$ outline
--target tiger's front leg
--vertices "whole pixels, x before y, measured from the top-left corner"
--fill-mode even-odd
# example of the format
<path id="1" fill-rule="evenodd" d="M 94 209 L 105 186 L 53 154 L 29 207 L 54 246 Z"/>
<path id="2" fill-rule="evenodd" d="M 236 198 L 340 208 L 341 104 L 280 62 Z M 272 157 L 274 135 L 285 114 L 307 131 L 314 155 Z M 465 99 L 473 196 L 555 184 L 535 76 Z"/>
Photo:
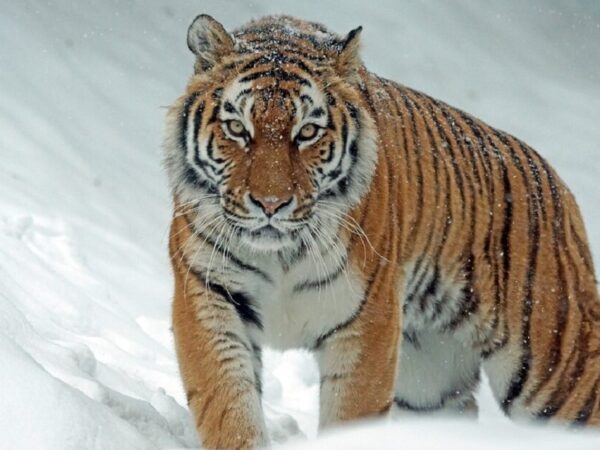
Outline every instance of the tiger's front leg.
<path id="1" fill-rule="evenodd" d="M 252 449 L 266 446 L 268 441 L 259 392 L 260 383 L 254 366 L 257 358 L 244 326 L 233 305 L 218 293 L 208 289 L 196 278 L 191 273 L 184 282 L 181 276 L 176 276 L 175 294 L 173 310 L 173 327 L 179 363 L 189 405 L 204 449 Z"/>
<path id="2" fill-rule="evenodd" d="M 382 289 L 378 295 L 368 298 L 357 315 L 324 337 L 318 348 L 317 359 L 321 374 L 320 397 L 320 428 L 324 428 L 340 422 L 384 414 L 388 411 L 393 402 L 399 344 L 401 336 L 400 329 L 401 318 L 396 293 L 384 292 L 390 290 Z"/>

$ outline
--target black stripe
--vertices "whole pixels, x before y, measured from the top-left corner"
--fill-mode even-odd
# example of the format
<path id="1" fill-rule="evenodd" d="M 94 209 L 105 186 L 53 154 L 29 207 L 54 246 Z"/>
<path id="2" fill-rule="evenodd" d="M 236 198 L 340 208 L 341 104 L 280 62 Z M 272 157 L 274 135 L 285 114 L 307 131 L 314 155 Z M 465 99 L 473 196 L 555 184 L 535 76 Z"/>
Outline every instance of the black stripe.
<path id="1" fill-rule="evenodd" d="M 356 181 L 353 175 L 356 165 L 358 158 L 358 145 L 357 140 L 352 140 L 350 144 L 349 153 L 352 161 L 347 174 L 343 176 L 338 183 L 339 185 L 340 192 L 342 195 L 346 195 L 352 184 Z"/>
<path id="2" fill-rule="evenodd" d="M 259 57 L 249 62 L 240 69 L 240 74 L 261 65 L 267 65 L 269 66 L 287 64 L 296 66 L 311 76 L 314 72 L 302 59 L 291 57 L 277 52 L 273 52 Z"/>
<path id="3" fill-rule="evenodd" d="M 321 107 L 317 107 L 319 108 L 316 108 L 310 112 L 309 117 L 314 118 L 318 118 L 322 117 L 325 113 L 325 110 Z"/>
<path id="4" fill-rule="evenodd" d="M 554 256 L 557 267 L 558 282 L 557 287 L 559 302 L 556 315 L 557 327 L 549 357 L 550 364 L 549 368 L 553 369 L 561 362 L 563 345 L 566 338 L 565 331 L 569 317 L 570 302 L 566 288 L 568 288 L 567 277 L 561 256 L 565 252 L 560 248 L 560 244 L 566 245 L 564 233 L 562 226 L 562 216 L 563 210 L 560 197 L 551 169 L 544 160 L 541 160 L 547 175 L 551 193 L 553 213 L 552 225 Z M 587 335 L 583 332 L 579 334 L 579 341 L 573 343 L 574 346 L 563 369 L 557 386 L 544 410 L 542 410 L 540 417 L 549 418 L 556 413 L 574 390 L 576 385 L 584 371 L 587 354 L 581 350 L 587 348 Z M 547 375 L 538 386 L 538 391 L 552 378 Z M 575 292 L 580 292 L 576 287 Z"/>
<path id="5" fill-rule="evenodd" d="M 528 265 L 525 282 L 525 290 L 523 298 L 521 341 L 522 352 L 520 366 L 516 373 L 514 374 L 507 394 L 502 402 L 502 408 L 506 413 L 513 401 L 521 394 L 529 375 L 529 371 L 532 365 L 532 353 L 530 343 L 531 316 L 533 309 L 533 292 L 535 276 L 537 264 L 537 255 L 539 247 L 539 220 L 537 216 L 537 205 L 531 201 L 531 196 L 529 196 L 527 205 L 528 215 L 528 230 L 529 240 Z M 530 185 L 529 180 L 520 160 L 516 154 L 508 137 L 494 129 L 494 134 L 500 141 L 504 145 L 505 149 L 509 154 L 514 165 L 521 174 L 527 195 L 530 191 Z"/>
<path id="6" fill-rule="evenodd" d="M 230 261 L 241 269 L 248 272 L 254 273 L 265 281 L 272 284 L 273 282 L 272 278 L 266 273 L 254 266 L 245 263 L 233 255 L 229 251 L 226 256 Z M 193 223 L 192 226 L 198 237 L 202 238 L 206 242 L 210 245 L 215 248 L 218 253 L 222 253 L 222 249 L 216 247 L 216 243 L 209 237 L 202 232 L 198 231 Z"/>
<path id="7" fill-rule="evenodd" d="M 437 249 L 433 258 L 437 262 L 440 257 L 453 219 L 453 215 L 451 199 L 451 192 L 450 175 L 447 166 L 447 159 L 443 157 L 444 171 L 446 176 L 445 199 L 445 209 L 439 209 L 441 191 L 438 170 L 438 165 L 439 153 L 435 138 L 426 118 L 432 119 L 437 128 L 439 138 L 446 142 L 446 138 L 441 136 L 439 125 L 432 114 L 426 114 L 419 103 L 415 101 L 414 104 L 421 115 L 425 128 L 428 141 L 426 145 L 431 150 L 435 179 L 434 183 L 436 187 L 435 202 L 434 206 L 436 210 L 440 210 L 441 218 L 444 224 L 441 236 L 438 240 Z M 425 254 L 433 243 L 436 228 L 432 226 L 425 249 Z M 458 169 L 455 160 L 453 151 L 450 158 L 455 170 L 455 175 L 460 175 L 460 172 L 456 172 Z M 465 204 L 461 184 L 455 177 L 456 182 L 461 193 L 461 204 Z M 427 100 L 427 97 L 419 97 L 419 93 L 411 92 L 416 95 L 418 99 Z"/>
<path id="8" fill-rule="evenodd" d="M 217 102 L 214 106 L 212 113 L 210 117 L 207 122 L 207 124 L 211 124 L 216 122 L 218 120 L 218 116 L 220 112 L 220 104 L 218 103 Z"/>
<path id="9" fill-rule="evenodd" d="M 205 103 L 203 100 L 198 107 L 195 112 L 194 119 L 194 134 L 193 134 L 195 146 L 197 143 L 202 123 L 203 116 L 205 108 Z"/>
<path id="10" fill-rule="evenodd" d="M 219 295 L 234 306 L 242 321 L 250 323 L 262 330 L 263 326 L 258 312 L 254 309 L 251 298 L 247 294 L 239 292 L 232 292 L 220 285 L 210 281 L 208 288 Z"/>
<path id="11" fill-rule="evenodd" d="M 188 120 L 191 109 L 196 101 L 200 95 L 200 92 L 196 92 L 191 95 L 185 99 L 180 119 L 179 126 L 180 131 L 179 138 L 179 145 L 182 150 L 187 150 L 187 143 L 188 125 L 189 121 Z"/>
<path id="12" fill-rule="evenodd" d="M 201 170 L 205 177 L 213 183 L 217 181 L 215 177 L 210 174 L 206 169 L 209 168 L 214 172 L 214 168 L 210 164 L 210 162 L 205 160 L 201 157 L 199 145 L 199 136 L 205 109 L 205 103 L 206 102 L 202 101 L 196 110 L 194 114 L 194 127 L 193 134 L 194 148 L 193 159 L 198 169 Z M 212 190 L 216 189 L 213 186 Z"/>
<path id="13" fill-rule="evenodd" d="M 450 176 L 447 164 L 446 158 L 442 159 L 446 182 L 445 191 L 445 204 L 443 209 L 439 207 L 441 195 L 438 162 L 439 158 L 439 154 L 433 133 L 426 118 L 427 116 L 419 103 L 413 100 L 413 104 L 419 113 L 425 128 L 427 141 L 425 145 L 430 150 L 433 163 L 435 181 L 433 182 L 436 188 L 434 209 L 440 212 L 439 220 L 434 219 L 434 223 L 440 221 L 443 223 L 442 234 L 438 233 L 435 226 L 430 226 L 429 233 L 423 253 L 429 255 L 429 250 L 435 247 L 436 249 L 432 257 L 432 261 L 438 261 L 441 255 L 452 221 L 453 214 L 451 200 L 451 191 Z M 417 286 L 407 297 L 406 304 L 410 303 L 415 296 L 420 296 L 421 313 L 425 311 L 429 297 L 426 292 L 420 293 L 420 287 L 429 271 L 425 269 Z M 431 282 L 437 282 L 439 277 L 438 267 L 436 265 Z M 442 308 L 440 303 L 437 308 Z M 433 244 L 437 238 L 437 244 Z"/>
<path id="14" fill-rule="evenodd" d="M 233 104 L 228 101 L 225 101 L 223 105 L 223 108 L 226 112 L 234 114 L 237 113 L 239 114 L 237 110 L 233 105 Z"/>
<path id="15" fill-rule="evenodd" d="M 408 343 L 416 349 L 419 350 L 421 347 L 419 339 L 416 332 L 415 331 L 411 331 L 403 330 L 402 334 L 403 338 L 403 342 L 407 342 Z"/>
<path id="16" fill-rule="evenodd" d="M 528 320 L 527 329 L 525 334 L 529 337 L 529 318 L 531 314 L 533 287 L 534 283 L 537 264 L 537 255 L 539 248 L 540 228 L 537 203 L 531 203 L 531 197 L 529 196 L 528 204 L 529 220 L 529 234 L 530 238 L 529 253 L 529 261 L 526 282 L 526 290 L 524 298 L 525 306 L 528 306 L 524 311 L 524 319 Z M 497 131 L 496 134 L 511 155 L 513 163 L 521 173 L 527 194 L 531 192 L 529 180 L 520 160 L 516 154 L 507 137 Z M 527 341 L 530 339 L 527 336 Z"/>
<path id="17" fill-rule="evenodd" d="M 500 239 L 500 243 L 502 256 L 504 293 L 506 296 L 511 262 L 510 259 L 511 250 L 510 243 L 510 236 L 511 232 L 513 215 L 512 198 L 512 194 L 510 182 L 507 169 L 499 156 L 500 166 L 502 169 L 502 178 L 504 197 L 504 206 L 505 204 L 504 219 Z"/>
<path id="18" fill-rule="evenodd" d="M 312 350 L 318 350 L 323 344 L 327 339 L 337 332 L 345 328 L 353 323 L 360 315 L 365 305 L 367 300 L 367 296 L 365 295 L 357 308 L 347 320 L 335 326 L 328 331 L 319 336 L 316 340 L 313 346 Z"/>
<path id="19" fill-rule="evenodd" d="M 446 330 L 456 330 L 463 322 L 471 317 L 479 309 L 479 299 L 474 290 L 474 278 L 475 260 L 474 255 L 471 254 L 466 260 L 463 269 L 465 280 L 465 285 L 461 293 L 460 305 L 457 313 L 448 323 L 445 327 Z"/>
<path id="20" fill-rule="evenodd" d="M 424 275 L 417 277 L 420 272 L 421 266 L 423 264 L 426 255 L 421 254 L 418 258 L 416 263 L 412 271 L 412 275 L 408 284 L 406 288 L 406 293 L 414 291 L 417 287 L 414 283 L 420 283 Z"/>
<path id="21" fill-rule="evenodd" d="M 460 125 L 452 116 L 448 109 L 448 106 L 441 102 L 433 99 L 435 105 L 440 109 L 445 120 L 446 124 L 448 124 L 452 132 L 455 141 L 461 150 L 464 159 L 468 154 L 470 163 L 477 181 L 476 183 L 479 193 L 482 194 L 484 182 L 477 161 L 478 152 L 473 148 L 473 144 L 470 138 L 466 134 Z M 463 145 L 466 145 L 467 151 L 465 152 Z"/>
<path id="22" fill-rule="evenodd" d="M 507 413 L 512 403 L 521 393 L 528 376 L 531 364 L 531 361 L 529 355 L 525 354 L 521 357 L 521 361 L 518 369 L 513 375 L 511 379 L 510 385 L 504 398 L 501 403 L 501 406 L 504 412 Z"/>
<path id="23" fill-rule="evenodd" d="M 409 160 L 409 156 L 406 129 L 406 125 L 404 121 L 404 114 L 401 110 L 400 105 L 398 101 L 398 97 L 400 94 L 396 85 L 391 83 L 385 83 L 384 88 L 388 94 L 389 98 L 393 99 L 393 103 L 395 110 L 395 116 L 399 119 L 401 124 L 400 127 L 395 127 L 396 135 L 398 135 L 398 129 L 402 129 L 402 147 L 405 156 L 404 158 L 406 165 L 405 174 L 408 186 L 412 185 L 411 178 L 411 166 Z"/>
<path id="24" fill-rule="evenodd" d="M 335 141 L 331 141 L 328 147 L 327 156 L 326 158 L 320 160 L 323 164 L 327 164 L 331 162 L 332 161 L 335 154 Z M 322 168 L 321 171 L 322 173 Z"/>
<path id="25" fill-rule="evenodd" d="M 470 139 L 463 137 L 461 138 L 457 133 L 455 121 L 450 118 L 448 113 L 444 109 L 444 105 L 432 99 L 429 105 L 430 114 L 438 130 L 444 140 L 452 149 L 456 146 L 459 150 L 465 164 L 470 163 L 472 169 L 466 171 L 463 182 L 469 187 L 470 198 L 470 206 L 469 210 L 470 214 L 470 230 L 464 248 L 463 255 L 472 253 L 476 234 L 477 202 L 477 192 L 476 185 L 478 185 L 480 194 L 482 187 L 478 164 L 476 163 L 474 153 L 471 148 Z M 442 120 L 451 131 L 454 145 L 450 145 L 449 137 L 444 130 L 442 124 L 438 118 L 440 111 L 442 114 Z M 465 195 L 460 196 L 463 200 L 462 207 L 462 217 L 464 222 L 467 209 L 467 203 L 465 203 Z M 465 149 L 465 143 L 468 147 L 468 150 Z M 471 155 L 467 159 L 467 153 Z M 437 106 L 437 110 L 433 107 Z"/>
<path id="26" fill-rule="evenodd" d="M 543 182 L 541 176 L 540 168 L 533 158 L 535 156 L 539 160 L 542 158 L 534 151 L 519 140 L 515 139 L 521 152 L 525 155 L 529 168 L 534 180 L 536 189 L 536 198 L 538 207 L 541 211 L 543 220 L 547 219 L 546 210 L 546 206 L 544 201 Z"/>
<path id="27" fill-rule="evenodd" d="M 398 408 L 405 410 L 417 413 L 427 413 L 436 411 L 440 409 L 444 406 L 441 402 L 435 405 L 427 406 L 415 406 L 411 404 L 407 401 L 403 399 L 397 397 L 393 399 L 395 404 Z"/>
<path id="28" fill-rule="evenodd" d="M 470 193 L 470 232 L 467 237 L 464 247 L 463 256 L 464 264 L 463 271 L 465 275 L 466 284 L 462 291 L 459 312 L 448 324 L 448 328 L 452 330 L 457 328 L 463 321 L 471 317 L 479 308 L 479 296 L 475 293 L 474 276 L 474 262 L 473 247 L 475 239 L 476 231 L 477 203 L 476 198 L 476 183 L 474 175 L 476 172 L 479 183 L 479 187 L 481 192 L 481 184 L 478 166 L 474 159 L 473 152 L 469 141 L 465 139 L 460 139 L 456 131 L 456 124 L 454 120 L 450 120 L 442 105 L 433 100 L 434 103 L 443 114 L 443 119 L 451 131 L 454 141 L 452 146 L 450 143 L 448 137 L 444 131 L 441 123 L 438 121 L 436 111 L 431 103 L 429 109 L 433 120 L 439 133 L 452 149 L 456 145 L 460 151 L 463 161 L 470 161 L 472 170 L 468 172 L 471 176 L 465 176 L 465 180 L 468 185 Z M 467 209 L 464 192 L 461 194 L 462 204 L 462 217 L 464 222 Z M 467 159 L 464 146 L 464 141 L 468 142 L 471 159 Z M 456 153 L 452 150 L 453 161 Z M 441 305 L 436 305 L 440 311 L 441 311 Z"/>
<path id="29" fill-rule="evenodd" d="M 353 104 L 349 102 L 344 102 L 345 106 L 348 111 L 350 116 L 353 120 L 355 124 L 360 122 L 359 121 L 359 112 L 357 107 Z"/>
<path id="30" fill-rule="evenodd" d="M 212 93 L 211 96 L 214 101 L 220 101 L 222 93 L 223 93 L 224 89 L 223 87 L 218 87 L 220 88 L 216 88 Z"/>
<path id="31" fill-rule="evenodd" d="M 470 394 L 475 387 L 479 382 L 479 374 L 473 376 L 473 382 L 462 386 L 451 389 L 441 393 L 439 402 L 433 405 L 419 406 L 411 404 L 406 400 L 399 397 L 394 397 L 394 402 L 398 408 L 418 413 L 424 413 L 436 411 L 444 408 L 449 401 L 459 398 L 464 394 Z"/>
<path id="32" fill-rule="evenodd" d="M 471 219 L 470 224 L 470 232 L 467 238 L 464 249 L 464 254 L 470 254 L 466 259 L 464 270 L 466 277 L 467 283 L 462 292 L 462 296 L 460 306 L 460 312 L 449 324 L 449 329 L 454 329 L 478 310 L 480 301 L 479 297 L 475 291 L 474 278 L 474 262 L 473 249 L 476 233 L 478 201 L 477 196 L 477 191 L 481 195 L 483 191 L 483 184 L 478 164 L 476 160 L 476 154 L 471 144 L 471 140 L 467 137 L 448 111 L 446 105 L 433 99 L 433 101 L 443 115 L 443 119 L 446 124 L 451 130 L 454 143 L 460 150 L 463 160 L 470 162 L 472 171 L 467 172 L 471 175 L 465 178 L 469 181 L 470 199 L 471 203 L 470 208 Z M 441 126 L 438 122 L 436 113 L 431 105 L 430 110 L 438 129 L 442 130 Z M 463 214 L 467 210 L 466 205 L 463 208 Z M 441 305 L 436 305 L 441 312 Z M 468 153 L 471 158 L 466 158 Z M 440 315 L 436 310 L 436 315 Z M 465 144 L 467 148 L 465 151 Z"/>
<path id="33" fill-rule="evenodd" d="M 336 167 L 327 174 L 326 178 L 333 182 L 341 175 L 342 169 L 341 169 L 345 156 L 347 152 L 348 140 L 348 136 L 349 132 L 347 119 L 345 115 L 343 115 L 342 120 L 341 136 L 342 142 L 342 148 L 340 157 Z"/>
<path id="34" fill-rule="evenodd" d="M 405 93 L 401 93 L 401 97 L 408 112 L 409 117 L 408 118 L 412 126 L 412 134 L 413 144 L 412 148 L 415 158 L 417 169 L 416 179 L 415 181 L 417 185 L 417 199 L 415 211 L 415 218 L 411 223 L 409 230 L 420 230 L 423 217 L 424 190 L 422 160 L 421 156 L 423 152 L 420 144 L 419 135 L 417 130 L 412 101 Z M 412 246 L 411 253 L 417 240 L 410 240 Z"/>
<path id="35" fill-rule="evenodd" d="M 255 383 L 257 391 L 261 396 L 263 392 L 262 379 L 262 351 L 261 347 L 255 344 L 252 344 L 252 348 L 253 356 L 255 360 L 258 364 L 258 370 L 254 370 Z"/>
<path id="36" fill-rule="evenodd" d="M 593 387 L 589 397 L 586 402 L 583 406 L 578 412 L 573 422 L 574 425 L 585 425 L 588 421 L 594 409 L 598 395 L 599 385 L 599 381 L 597 380 Z"/>
<path id="37" fill-rule="evenodd" d="M 366 83 L 359 83 L 359 88 L 365 99 L 369 108 L 374 116 L 377 116 L 378 114 L 377 108 L 376 108 L 370 93 L 366 85 Z"/>
<path id="38" fill-rule="evenodd" d="M 328 106 L 333 107 L 335 107 L 337 103 L 337 101 L 335 97 L 335 94 L 329 91 L 325 91 L 326 99 L 327 97 Z"/>
<path id="39" fill-rule="evenodd" d="M 427 287 L 420 297 L 420 308 L 421 312 L 426 312 L 428 300 L 436 298 L 439 289 L 440 275 L 439 267 L 436 265 L 434 269 L 433 276 L 430 281 Z"/>
<path id="40" fill-rule="evenodd" d="M 208 157 L 217 164 L 223 164 L 226 162 L 224 159 L 215 157 L 214 152 L 214 133 L 211 133 L 208 140 L 206 149 Z M 217 174 L 219 169 L 217 166 L 216 168 L 211 166 L 211 167 Z"/>
<path id="41" fill-rule="evenodd" d="M 403 399 L 397 397 L 393 399 L 395 404 L 398 408 L 416 413 L 429 413 L 440 410 L 444 407 L 444 402 L 440 401 L 440 403 L 434 405 L 420 406 L 416 406 L 411 404 L 407 401 Z"/>
<path id="42" fill-rule="evenodd" d="M 346 267 L 347 261 L 345 258 L 340 265 L 331 273 L 326 275 L 325 277 L 318 280 L 307 280 L 297 283 L 293 288 L 293 292 L 296 293 L 302 292 L 308 290 L 312 290 L 319 289 L 324 287 L 326 288 L 329 284 L 337 279 L 344 271 Z"/>
<path id="43" fill-rule="evenodd" d="M 557 290 L 560 302 L 557 306 L 556 327 L 553 337 L 553 342 L 550 348 L 547 367 L 540 372 L 544 374 L 542 380 L 538 380 L 536 388 L 528 395 L 528 402 L 541 390 L 552 377 L 561 359 L 562 340 L 568 317 L 568 311 L 569 305 L 564 288 L 567 284 L 565 273 L 560 257 L 559 242 L 556 229 L 553 229 L 553 236 L 554 250 L 559 282 Z M 543 191 L 538 193 L 534 202 L 530 197 L 530 210 L 532 214 L 531 220 L 535 221 L 529 232 L 531 237 L 530 256 L 528 267 L 526 296 L 531 297 L 533 289 L 533 282 L 537 265 L 536 257 L 539 247 L 540 234 L 539 213 L 543 198 Z M 532 168 L 531 155 L 526 152 L 520 143 L 516 141 L 524 156 L 528 159 L 531 174 L 538 189 L 542 188 L 539 170 Z M 556 401 L 556 395 L 552 395 L 551 403 L 540 414 L 544 417 L 548 418 L 555 414 L 563 401 Z M 524 303 L 524 314 L 531 313 L 532 306 L 531 301 Z M 529 336 L 530 318 L 524 324 L 525 329 L 523 334 Z M 523 339 L 524 344 L 529 345 L 529 337 Z"/>
<path id="44" fill-rule="evenodd" d="M 235 349 L 238 350 L 242 349 L 250 353 L 251 349 L 249 345 L 236 333 L 227 329 L 226 331 L 215 331 L 214 344 L 224 344 L 228 345 L 228 349 L 231 350 Z"/>
<path id="45" fill-rule="evenodd" d="M 538 418 L 547 420 L 551 418 L 557 413 L 568 398 L 574 394 L 577 383 L 581 380 L 581 376 L 585 371 L 587 355 L 582 351 L 577 348 L 571 350 L 571 353 L 563 369 L 555 391 L 553 393 L 542 410 L 537 413 Z M 580 342 L 576 342 L 575 347 L 579 346 Z M 580 335 L 580 340 L 582 335 Z"/>
<path id="46" fill-rule="evenodd" d="M 221 106 L 220 102 L 222 93 L 224 88 L 217 88 L 212 92 L 211 96 L 214 107 L 212 111 L 211 115 L 206 124 L 211 124 L 217 121 Z"/>
<path id="47" fill-rule="evenodd" d="M 429 114 L 425 114 L 422 109 L 421 112 L 428 131 L 429 136 L 432 141 L 432 150 L 437 148 L 426 120 L 428 116 L 434 124 L 441 141 L 447 144 L 446 146 L 443 145 L 440 147 L 449 149 L 450 156 L 449 160 L 453 168 L 456 184 L 461 200 L 461 205 L 466 205 L 463 177 L 460 168 L 457 156 L 454 150 L 454 146 L 450 145 L 449 140 L 446 134 L 436 116 L 432 108 L 431 99 L 423 94 L 413 91 L 411 92 L 419 99 L 425 102 L 429 107 Z M 462 221 L 464 222 L 466 213 L 466 208 L 461 208 Z"/>
<path id="48" fill-rule="evenodd" d="M 194 104 L 200 95 L 200 92 L 196 92 L 185 99 L 179 121 L 179 130 L 178 143 L 181 150 L 184 154 L 188 152 L 187 145 L 187 135 L 189 131 L 189 115 Z M 204 187 L 210 190 L 213 189 L 203 180 L 201 180 L 195 170 L 187 163 L 187 159 L 184 158 L 185 164 L 185 171 L 184 176 L 187 183 L 194 186 Z"/>
<path id="49" fill-rule="evenodd" d="M 356 309 L 348 319 L 333 327 L 328 331 L 320 335 L 316 340 L 312 348 L 313 351 L 319 350 L 325 341 L 337 332 L 351 325 L 361 314 L 374 286 L 375 281 L 377 278 L 377 270 L 381 270 L 382 266 L 378 266 L 375 273 L 368 279 L 366 288 L 360 303 Z M 359 225 L 362 227 L 364 216 L 362 217 Z M 352 245 L 352 241 L 355 237 L 353 236 L 350 241 L 349 245 Z"/>
<path id="50" fill-rule="evenodd" d="M 397 199 L 403 195 L 404 186 L 412 186 L 411 176 L 406 137 L 406 132 L 404 120 L 404 112 L 401 113 L 398 101 L 398 89 L 396 85 L 388 80 L 379 78 L 388 97 L 388 102 L 394 108 L 394 112 L 390 115 L 400 122 L 400 126 L 393 126 L 395 141 L 404 152 L 405 158 L 404 157 L 405 170 L 403 173 L 406 183 L 398 183 L 397 177 L 395 172 L 400 171 L 402 174 L 402 170 L 399 166 L 400 162 L 403 158 L 385 151 L 386 160 L 390 169 L 390 175 L 388 178 L 388 187 L 390 194 L 394 199 L 391 203 L 394 216 L 398 215 L 397 206 Z M 405 235 L 406 220 L 399 220 L 397 229 L 394 230 L 397 235 L 394 240 L 400 242 L 398 251 L 401 258 L 406 258 L 403 255 L 403 242 Z M 403 304 L 403 310 L 405 309 Z"/>
<path id="51" fill-rule="evenodd" d="M 412 286 L 408 286 L 407 288 L 405 300 L 405 305 L 409 305 L 416 298 L 418 298 L 425 284 L 429 283 L 431 278 L 435 277 L 435 273 L 431 276 L 428 265 L 424 265 L 423 269 L 419 278 L 416 278 L 417 273 L 414 271 L 413 279 L 418 280 L 415 282 L 411 281 Z M 424 258 L 422 256 L 422 261 Z"/>
<path id="52" fill-rule="evenodd" d="M 270 69 L 266 71 L 256 72 L 245 76 L 238 81 L 243 82 L 247 82 L 256 80 L 262 78 L 266 78 L 268 77 L 273 78 L 279 81 L 290 81 L 295 82 L 301 85 L 312 87 L 312 83 L 308 80 L 297 75 L 286 71 L 274 69 Z"/>
<path id="53" fill-rule="evenodd" d="M 299 99 L 303 102 L 309 103 L 312 106 L 314 103 L 313 99 L 309 96 L 305 94 L 303 94 L 299 96 Z"/>
<path id="54" fill-rule="evenodd" d="M 509 331 L 508 328 L 508 321 L 505 319 L 506 299 L 502 294 L 500 279 L 501 272 L 498 268 L 496 255 L 498 251 L 495 244 L 494 221 L 491 215 L 484 244 L 485 254 L 492 268 L 495 300 L 493 320 L 487 342 L 491 346 L 482 352 L 482 356 L 485 360 L 490 357 L 505 346 L 508 342 Z M 475 137 L 478 145 L 476 148 L 483 164 L 484 173 L 487 183 L 488 194 L 490 199 L 490 206 L 495 208 L 496 202 L 496 194 L 495 181 L 497 178 L 494 173 L 494 167 L 480 127 L 472 117 L 462 111 L 453 109 L 465 123 L 467 127 Z M 499 339 L 496 335 L 498 328 L 501 322 L 503 326 L 502 333 Z M 500 168 L 501 172 L 503 168 L 501 164 Z"/>
<path id="55" fill-rule="evenodd" d="M 394 132 L 397 141 L 401 141 L 398 138 L 398 130 L 401 129 L 402 133 L 401 147 L 404 152 L 404 161 L 406 164 L 406 171 L 405 173 L 407 184 L 411 186 L 411 174 L 408 151 L 408 146 L 406 136 L 406 125 L 404 122 L 404 114 L 401 110 L 398 100 L 399 93 L 398 88 L 395 84 L 387 80 L 382 79 L 383 87 L 389 98 L 391 103 L 394 107 L 394 116 L 399 119 L 401 124 L 400 127 L 394 127 Z M 400 233 L 401 237 L 404 233 Z"/>
<path id="56" fill-rule="evenodd" d="M 351 189 L 353 183 L 365 180 L 356 180 L 354 176 L 355 171 L 358 161 L 358 139 L 360 139 L 360 135 L 362 128 L 360 120 L 360 115 L 357 108 L 352 104 L 345 101 L 345 105 L 353 122 L 355 130 L 355 138 L 350 141 L 348 151 L 350 155 L 351 161 L 348 171 L 339 183 L 340 190 L 342 195 L 346 195 L 349 189 Z"/>
<path id="57" fill-rule="evenodd" d="M 234 101 L 237 103 L 241 98 L 246 96 L 252 92 L 252 89 L 250 88 L 246 88 L 239 92 Z"/>

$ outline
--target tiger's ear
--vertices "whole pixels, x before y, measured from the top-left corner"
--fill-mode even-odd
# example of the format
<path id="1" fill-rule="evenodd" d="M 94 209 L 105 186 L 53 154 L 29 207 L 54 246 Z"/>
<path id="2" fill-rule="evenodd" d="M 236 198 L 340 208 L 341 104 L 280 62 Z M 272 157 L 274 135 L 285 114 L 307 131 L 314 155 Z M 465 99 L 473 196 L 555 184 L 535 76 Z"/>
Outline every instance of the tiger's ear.
<path id="1" fill-rule="evenodd" d="M 335 67 L 338 74 L 346 78 L 353 78 L 353 77 L 362 64 L 359 53 L 360 45 L 360 34 L 362 30 L 362 25 L 349 32 L 347 36 L 341 41 L 341 47 L 336 60 Z"/>
<path id="2" fill-rule="evenodd" d="M 195 68 L 196 73 L 208 70 L 214 66 L 234 50 L 234 41 L 231 35 L 225 29 L 222 24 L 217 21 L 209 15 L 202 14 L 196 17 L 188 29 L 187 40 L 188 48 L 197 56 Z"/>

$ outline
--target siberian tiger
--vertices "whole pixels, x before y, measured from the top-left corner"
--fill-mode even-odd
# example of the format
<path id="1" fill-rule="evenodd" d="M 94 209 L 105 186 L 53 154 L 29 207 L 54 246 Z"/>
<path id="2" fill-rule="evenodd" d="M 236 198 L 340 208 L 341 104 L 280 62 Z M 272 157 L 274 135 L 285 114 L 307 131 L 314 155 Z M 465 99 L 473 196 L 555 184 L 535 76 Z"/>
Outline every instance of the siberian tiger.
<path id="1" fill-rule="evenodd" d="M 207 448 L 251 448 L 269 445 L 261 404 L 261 348 L 266 345 L 278 349 L 302 348 L 314 351 L 320 370 L 320 426 L 396 411 L 477 414 L 474 394 L 482 365 L 501 408 L 510 416 L 582 424 L 600 424 L 600 303 L 582 219 L 572 194 L 545 160 L 522 141 L 444 103 L 367 71 L 359 58 L 359 27 L 341 38 L 320 25 L 282 16 L 261 18 L 231 33 L 210 16 L 200 15 L 191 24 L 186 42 L 196 56 L 195 71 L 184 93 L 168 111 L 165 145 L 167 170 L 175 202 L 169 247 L 175 280 L 173 328 L 183 383 L 201 440 Z"/>

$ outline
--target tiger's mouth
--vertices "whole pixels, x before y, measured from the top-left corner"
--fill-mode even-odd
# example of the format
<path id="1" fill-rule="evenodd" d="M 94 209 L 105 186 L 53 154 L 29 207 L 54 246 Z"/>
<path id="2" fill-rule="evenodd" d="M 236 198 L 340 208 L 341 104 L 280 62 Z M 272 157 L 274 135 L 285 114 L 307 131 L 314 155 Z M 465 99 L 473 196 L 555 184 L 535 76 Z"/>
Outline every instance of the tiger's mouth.
<path id="1" fill-rule="evenodd" d="M 286 212 L 285 208 L 270 214 L 266 214 L 258 208 L 250 208 L 250 214 L 246 215 L 230 208 L 228 204 L 221 204 L 224 215 L 229 223 L 236 228 L 240 243 L 245 244 L 255 250 L 267 251 L 297 248 L 302 245 L 301 235 L 306 233 L 310 227 L 309 223 L 312 216 L 310 208 L 304 207 L 305 213 L 298 217 L 292 217 L 294 212 L 293 205 Z"/>
<path id="2" fill-rule="evenodd" d="M 308 233 L 310 227 L 308 219 L 291 221 L 287 220 L 267 219 L 267 220 L 252 224 L 254 226 L 247 226 L 251 224 L 238 225 L 238 235 L 242 243 L 247 245 L 254 250 L 267 251 L 288 251 L 297 249 L 303 245 L 302 235 Z"/>
<path id="3" fill-rule="evenodd" d="M 277 228 L 270 223 L 260 227 L 260 228 L 249 231 L 249 235 L 253 238 L 281 239 L 285 236 L 286 233 Z"/>
<path id="4" fill-rule="evenodd" d="M 298 246 L 296 234 L 298 234 L 293 230 L 287 230 L 283 231 L 269 223 L 254 229 L 240 229 L 240 236 L 243 242 L 253 249 L 261 251 L 277 251 L 294 248 Z"/>

